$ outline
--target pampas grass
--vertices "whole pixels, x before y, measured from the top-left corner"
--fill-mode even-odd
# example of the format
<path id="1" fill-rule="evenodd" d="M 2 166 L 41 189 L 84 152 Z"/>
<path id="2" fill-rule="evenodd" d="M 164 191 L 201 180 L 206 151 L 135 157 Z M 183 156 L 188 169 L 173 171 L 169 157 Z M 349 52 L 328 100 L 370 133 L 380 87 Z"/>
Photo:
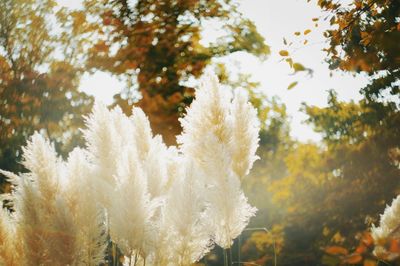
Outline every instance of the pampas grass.
<path id="1" fill-rule="evenodd" d="M 22 260 L 21 256 L 21 243 L 18 232 L 16 230 L 16 224 L 12 215 L 6 210 L 1 208 L 0 211 L 0 265 L 19 266 Z"/>
<path id="2" fill-rule="evenodd" d="M 256 158 L 255 153 L 258 143 L 258 123 L 255 109 L 249 104 L 245 92 L 239 91 L 233 100 L 229 92 L 221 88 L 216 77 L 212 75 L 205 79 L 196 93 L 196 99 L 188 109 L 187 114 L 181 121 L 183 132 L 178 138 L 183 154 L 188 157 L 193 159 L 198 169 L 207 180 L 208 188 L 207 196 L 210 203 L 209 217 L 213 222 L 215 243 L 225 249 L 230 248 L 234 239 L 240 234 L 247 225 L 250 218 L 255 214 L 256 209 L 250 206 L 240 187 L 240 178 L 244 177 L 248 172 Z"/>
<path id="3" fill-rule="evenodd" d="M 9 197 L 13 205 L 14 214 L 2 209 L 0 213 L 0 263 L 8 265 L 98 265 L 105 262 L 106 239 L 108 234 L 124 254 L 126 265 L 136 265 L 140 262 L 149 265 L 189 265 L 199 260 L 216 244 L 225 249 L 229 249 L 234 240 L 245 228 L 257 209 L 250 206 L 241 188 L 241 179 L 247 175 L 256 159 L 259 125 L 255 109 L 249 104 L 246 92 L 239 90 L 232 96 L 230 91 L 221 87 L 215 75 L 207 75 L 196 92 L 196 98 L 181 121 L 183 132 L 178 138 L 178 147 L 167 147 L 160 136 L 153 136 L 148 119 L 141 109 L 134 108 L 129 118 L 117 107 L 110 111 L 102 104 L 96 103 L 92 112 L 86 119 L 86 127 L 83 131 L 87 147 L 74 149 L 65 161 L 58 157 L 52 144 L 39 134 L 34 134 L 23 149 L 23 164 L 29 172 L 17 175 L 1 170 L 13 183 L 14 189 Z"/>
<path id="4" fill-rule="evenodd" d="M 400 195 L 393 199 L 391 206 L 387 205 L 385 209 L 383 214 L 380 215 L 380 222 L 377 228 L 374 224 L 371 229 L 371 235 L 374 240 L 375 244 L 374 254 L 378 257 L 383 258 L 390 259 L 390 252 L 386 248 L 386 244 L 392 240 L 396 239 L 400 239 Z M 392 254 L 396 257 L 399 254 Z"/>

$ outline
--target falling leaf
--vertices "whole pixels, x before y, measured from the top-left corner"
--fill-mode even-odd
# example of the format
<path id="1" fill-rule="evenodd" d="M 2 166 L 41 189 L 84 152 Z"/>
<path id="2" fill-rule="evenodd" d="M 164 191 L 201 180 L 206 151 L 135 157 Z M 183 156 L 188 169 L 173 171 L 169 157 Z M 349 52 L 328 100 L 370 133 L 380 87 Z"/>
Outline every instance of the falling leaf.
<path id="1" fill-rule="evenodd" d="M 304 43 L 304 45 L 308 43 L 308 40 L 305 40 Z"/>
<path id="2" fill-rule="evenodd" d="M 293 61 L 292 58 L 288 58 L 284 61 L 288 62 L 288 63 L 292 69 L 293 65 Z"/>
<path id="3" fill-rule="evenodd" d="M 319 18 L 312 18 L 312 22 L 313 20 L 314 22 L 319 20 Z"/>
<path id="4" fill-rule="evenodd" d="M 306 35 L 310 33 L 311 31 L 312 30 L 308 29 L 304 31 L 304 35 Z"/>
<path id="5" fill-rule="evenodd" d="M 302 34 L 299 32 L 295 32 L 294 35 L 299 36 Z"/>
<path id="6" fill-rule="evenodd" d="M 287 41 L 284 37 L 283 40 L 284 45 L 287 45 Z"/>
<path id="7" fill-rule="evenodd" d="M 293 66 L 293 68 L 295 72 L 302 71 L 306 70 L 306 69 L 302 64 L 298 63 L 294 63 Z"/>
<path id="8" fill-rule="evenodd" d="M 289 90 L 290 90 L 295 87 L 298 83 L 299 82 L 295 81 L 291 83 L 290 83 L 288 87 L 286 88 Z"/>
<path id="9" fill-rule="evenodd" d="M 283 50 L 279 51 L 279 54 L 282 56 L 288 56 L 289 54 L 290 53 L 286 50 Z"/>

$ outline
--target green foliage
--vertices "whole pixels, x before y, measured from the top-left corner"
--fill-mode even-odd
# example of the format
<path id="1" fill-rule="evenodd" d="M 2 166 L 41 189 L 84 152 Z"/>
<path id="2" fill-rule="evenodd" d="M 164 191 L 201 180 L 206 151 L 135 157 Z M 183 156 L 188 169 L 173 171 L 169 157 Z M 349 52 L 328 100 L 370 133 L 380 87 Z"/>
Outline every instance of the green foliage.
<path id="1" fill-rule="evenodd" d="M 398 19 L 399 5 L 398 1 L 355 1 L 348 6 L 336 1 L 318 1 L 319 6 L 329 13 L 334 30 L 330 30 L 324 34 L 330 42 L 327 58 L 332 70 L 337 68 L 350 72 L 362 72 L 370 76 L 370 83 L 360 91 L 364 98 L 358 102 L 341 102 L 334 91 L 330 92 L 327 108 L 303 105 L 303 110 L 309 117 L 308 121 L 323 137 L 322 145 L 292 143 L 288 153 L 279 155 L 274 153 L 284 163 L 280 169 L 282 174 L 275 180 L 268 178 L 272 169 L 265 163 L 266 159 L 262 157 L 262 173 L 258 178 L 265 181 L 265 186 L 271 196 L 264 195 L 265 191 L 256 190 L 259 196 L 258 202 L 268 209 L 268 215 L 262 215 L 263 221 L 257 220 L 256 226 L 260 226 L 264 221 L 264 226 L 271 227 L 278 224 L 284 225 L 283 232 L 284 237 L 283 246 L 278 259 L 280 265 L 341 265 L 354 264 L 377 265 L 377 260 L 372 254 L 373 244 L 366 234 L 371 223 L 376 222 L 385 205 L 396 195 L 400 193 L 398 182 L 400 175 L 400 122 L 398 97 L 399 93 L 399 23 Z M 283 50 L 279 53 L 295 71 L 305 71 L 306 67 L 293 62 L 290 51 Z M 393 242 L 389 248 L 397 254 L 399 245 Z M 252 243 L 259 246 L 260 238 L 255 238 Z M 291 43 L 284 40 L 285 48 L 289 48 Z M 302 36 L 301 32 L 296 32 L 294 36 Z M 310 34 L 309 29 L 302 34 Z"/>
<path id="2" fill-rule="evenodd" d="M 377 265 L 371 253 L 371 243 L 361 256 L 356 237 L 369 227 L 371 222 L 375 222 L 387 203 L 400 192 L 398 184 L 400 159 L 400 130 L 398 72 L 399 37 L 398 24 L 399 4 L 395 1 L 354 1 L 350 6 L 345 6 L 335 1 L 318 1 L 319 5 L 331 15 L 331 24 L 337 28 L 324 33 L 331 45 L 326 49 L 331 69 L 339 68 L 351 72 L 363 72 L 370 76 L 370 83 L 360 91 L 364 97 L 361 101 L 348 103 L 339 101 L 335 92 L 331 90 L 327 107 L 323 108 L 304 105 L 303 109 L 309 116 L 308 122 L 323 136 L 323 147 L 307 144 L 298 145 L 286 159 L 288 175 L 274 182 L 270 189 L 276 204 L 286 210 L 282 217 L 286 222 L 285 233 L 286 237 L 281 260 L 298 264 L 317 264 L 321 262 L 326 265 L 358 264 Z M 346 250 L 346 254 L 331 254 L 321 251 L 321 247 L 333 247 L 327 250 Z"/>

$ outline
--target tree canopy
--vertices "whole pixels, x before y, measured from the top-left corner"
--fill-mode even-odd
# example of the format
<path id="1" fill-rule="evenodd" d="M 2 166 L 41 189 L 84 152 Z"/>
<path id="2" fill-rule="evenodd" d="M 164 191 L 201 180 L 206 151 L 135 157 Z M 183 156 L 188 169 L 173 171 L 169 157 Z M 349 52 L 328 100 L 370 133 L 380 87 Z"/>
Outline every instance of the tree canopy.
<path id="1" fill-rule="evenodd" d="M 80 142 L 78 128 L 83 126 L 81 116 L 91 109 L 92 98 L 83 93 L 78 91 L 79 79 L 81 71 L 79 61 L 74 55 L 73 47 L 79 47 L 79 42 L 68 33 L 68 27 L 62 28 L 55 34 L 48 19 L 57 20 L 54 9 L 57 4 L 53 1 L 47 0 L 33 1 L 6 0 L 0 2 L 0 142 L 0 169 L 19 171 L 23 168 L 18 162 L 20 157 L 20 147 L 35 130 L 39 130 L 48 135 L 56 144 L 58 149 L 65 152 Z M 56 25 L 62 26 L 61 22 Z"/>
<path id="2" fill-rule="evenodd" d="M 105 70 L 124 78 L 127 82 L 126 90 L 115 96 L 115 104 L 120 105 L 126 113 L 130 113 L 131 105 L 136 104 L 144 109 L 149 117 L 155 131 L 163 135 L 167 142 L 171 144 L 175 142 L 174 136 L 181 131 L 177 119 L 193 99 L 193 86 L 190 82 L 193 77 L 199 77 L 207 65 L 211 63 L 212 58 L 224 56 L 232 53 L 241 51 L 264 57 L 269 54 L 269 47 L 265 44 L 264 39 L 257 31 L 255 25 L 238 11 L 236 2 L 224 0 L 200 1 L 185 0 L 173 1 L 136 1 L 133 5 L 124 0 L 108 1 L 97 1 L 85 0 L 86 10 L 102 24 L 96 32 L 98 36 L 98 42 L 90 49 L 88 65 L 89 69 L 98 69 Z M 206 22 L 217 24 L 224 31 L 214 42 L 205 45 L 204 26 Z"/>

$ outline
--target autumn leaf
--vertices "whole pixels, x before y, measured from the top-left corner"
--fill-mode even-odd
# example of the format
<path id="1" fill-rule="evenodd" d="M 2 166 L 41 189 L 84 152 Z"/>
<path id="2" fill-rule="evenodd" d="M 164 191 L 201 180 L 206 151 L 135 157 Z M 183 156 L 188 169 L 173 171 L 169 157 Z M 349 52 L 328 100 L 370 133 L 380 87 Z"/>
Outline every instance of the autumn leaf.
<path id="1" fill-rule="evenodd" d="M 362 244 L 360 245 L 356 248 L 355 253 L 362 254 L 367 251 L 367 249 L 365 245 Z"/>
<path id="2" fill-rule="evenodd" d="M 305 71 L 306 69 L 302 64 L 298 63 L 294 63 L 293 66 L 294 71 L 297 72 L 301 71 Z"/>
<path id="3" fill-rule="evenodd" d="M 279 51 L 279 54 L 282 56 L 288 56 L 289 54 L 290 53 L 286 50 L 283 50 Z"/>
<path id="4" fill-rule="evenodd" d="M 361 262 L 362 260 L 362 256 L 359 254 L 354 253 L 344 258 L 343 263 L 350 264 L 357 264 Z"/>
<path id="5" fill-rule="evenodd" d="M 285 61 L 288 62 L 288 63 L 292 69 L 293 65 L 293 61 L 292 58 L 286 58 Z"/>
<path id="6" fill-rule="evenodd" d="M 295 87 L 298 83 L 299 82 L 295 81 L 291 83 L 290 83 L 287 89 L 290 90 Z"/>
<path id="7" fill-rule="evenodd" d="M 366 233 L 363 235 L 362 242 L 368 247 L 372 245 L 373 245 L 374 241 L 370 233 Z"/>
<path id="8" fill-rule="evenodd" d="M 390 242 L 390 244 L 389 251 L 393 253 L 400 254 L 400 244 L 398 240 L 394 239 L 393 238 Z"/>
<path id="9" fill-rule="evenodd" d="M 308 29 L 304 31 L 304 35 L 306 35 L 310 33 L 311 31 L 312 30 Z"/>
<path id="10" fill-rule="evenodd" d="M 365 261 L 364 259 L 363 266 L 375 266 L 378 264 L 374 261 L 369 259 L 366 259 Z"/>
<path id="11" fill-rule="evenodd" d="M 302 34 L 299 32 L 295 32 L 294 35 L 299 36 Z"/>
<path id="12" fill-rule="evenodd" d="M 339 246 L 331 246 L 326 248 L 325 247 L 325 251 L 327 254 L 334 255 L 347 255 L 349 253 L 347 249 Z"/>

